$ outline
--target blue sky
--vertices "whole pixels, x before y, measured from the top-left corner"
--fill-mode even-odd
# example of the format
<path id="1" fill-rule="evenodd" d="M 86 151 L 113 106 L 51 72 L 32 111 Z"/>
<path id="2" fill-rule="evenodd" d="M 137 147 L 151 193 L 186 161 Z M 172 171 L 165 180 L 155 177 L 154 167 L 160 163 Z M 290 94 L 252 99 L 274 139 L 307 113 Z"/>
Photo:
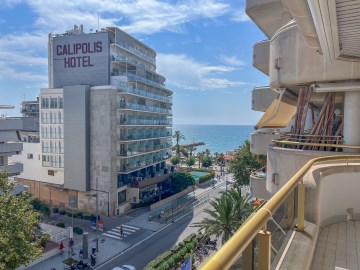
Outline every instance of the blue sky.
<path id="1" fill-rule="evenodd" d="M 24 100 L 34 100 L 39 94 L 39 88 L 47 88 L 47 42 L 49 33 L 62 33 L 82 23 L 86 32 L 99 27 L 117 26 L 139 39 L 157 52 L 157 71 L 167 78 L 167 87 L 174 92 L 173 119 L 175 124 L 255 124 L 262 114 L 251 110 L 251 90 L 256 86 L 268 84 L 268 78 L 252 66 L 252 47 L 255 42 L 266 38 L 244 12 L 244 1 L 195 0 L 169 1 L 151 0 L 79 0 L 75 1 L 65 0 L 3 0 L 0 9 L 0 104 L 17 106 L 13 111 L 0 111 L 10 116 L 20 115 L 20 103 Z"/>

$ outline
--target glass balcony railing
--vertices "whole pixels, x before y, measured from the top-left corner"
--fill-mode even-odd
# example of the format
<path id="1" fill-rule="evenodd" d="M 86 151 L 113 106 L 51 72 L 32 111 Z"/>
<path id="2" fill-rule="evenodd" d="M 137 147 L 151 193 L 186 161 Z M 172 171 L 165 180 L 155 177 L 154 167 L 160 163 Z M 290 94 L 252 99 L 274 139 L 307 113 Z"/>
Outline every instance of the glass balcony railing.
<path id="1" fill-rule="evenodd" d="M 150 139 L 156 138 L 167 137 L 172 136 L 170 132 L 162 132 L 158 133 L 142 134 L 137 134 L 119 135 L 118 138 L 120 140 L 133 140 Z"/>
<path id="2" fill-rule="evenodd" d="M 115 43 L 111 43 L 116 45 L 118 45 L 117 46 L 125 49 L 142 58 L 155 65 L 156 63 L 155 59 L 148 54 L 141 51 L 133 47 L 126 44 L 122 44 L 122 45 Z"/>
<path id="3" fill-rule="evenodd" d="M 170 109 L 161 108 L 157 107 L 150 106 L 137 104 L 131 103 L 124 103 L 120 102 L 119 104 L 118 102 L 118 108 L 125 109 L 140 110 L 138 111 L 154 112 L 159 113 L 170 114 L 172 113 Z"/>
<path id="4" fill-rule="evenodd" d="M 145 119 L 131 119 L 127 120 L 120 120 L 119 119 L 118 124 L 123 125 L 172 125 L 172 121 L 171 120 L 167 120 Z"/>
<path id="5" fill-rule="evenodd" d="M 130 80 L 139 81 L 145 84 L 146 84 L 159 88 L 167 90 L 165 87 L 165 83 L 161 83 L 153 79 L 141 77 L 141 76 L 128 72 L 119 72 L 117 73 L 113 72 L 112 71 L 111 76 L 127 76 Z"/>
<path id="6" fill-rule="evenodd" d="M 128 162 L 127 164 L 119 165 L 118 166 L 118 171 L 121 172 L 126 172 L 136 170 L 145 167 L 153 165 L 160 162 L 164 161 L 169 158 L 170 158 L 170 155 L 165 153 L 158 153 L 161 155 L 156 156 L 148 157 L 144 159 L 139 160 L 132 158 L 131 158 L 127 160 Z"/>
<path id="7" fill-rule="evenodd" d="M 115 85 L 122 87 L 118 90 L 120 93 L 127 93 L 149 98 L 165 102 L 172 103 L 172 97 L 157 94 L 146 91 L 142 89 L 137 89 L 127 86 L 123 86 L 123 85 L 119 83 L 115 83 Z"/>
<path id="8" fill-rule="evenodd" d="M 136 148 L 136 147 L 128 149 L 129 150 L 118 151 L 118 156 L 125 157 L 140 155 L 146 153 L 167 149 L 172 147 L 172 145 L 170 144 L 164 143 L 166 144 L 154 145 L 147 145 L 143 147 L 140 147 Z"/>

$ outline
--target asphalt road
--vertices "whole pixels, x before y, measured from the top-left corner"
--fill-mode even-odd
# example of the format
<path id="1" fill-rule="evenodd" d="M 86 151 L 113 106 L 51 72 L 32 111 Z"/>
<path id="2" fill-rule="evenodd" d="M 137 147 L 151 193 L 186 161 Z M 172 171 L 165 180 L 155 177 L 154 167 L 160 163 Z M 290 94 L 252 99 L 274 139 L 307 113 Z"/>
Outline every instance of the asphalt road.
<path id="1" fill-rule="evenodd" d="M 193 221 L 193 212 L 184 217 L 174 223 L 169 225 L 162 230 L 156 233 L 149 238 L 143 242 L 137 245 L 132 247 L 123 253 L 118 255 L 101 266 L 95 269 L 98 270 L 108 270 L 121 265 L 126 264 L 130 265 L 135 266 L 137 270 L 142 269 L 151 261 L 164 252 L 171 249 L 177 242 L 179 237 L 187 228 Z M 197 228 L 191 228 L 192 230 L 197 231 Z"/>

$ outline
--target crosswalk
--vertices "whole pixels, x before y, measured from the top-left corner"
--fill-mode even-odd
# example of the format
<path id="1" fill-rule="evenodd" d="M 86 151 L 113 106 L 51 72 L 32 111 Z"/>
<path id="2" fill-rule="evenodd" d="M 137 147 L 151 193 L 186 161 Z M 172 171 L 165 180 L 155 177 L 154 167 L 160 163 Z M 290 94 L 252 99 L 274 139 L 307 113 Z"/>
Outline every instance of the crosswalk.
<path id="1" fill-rule="evenodd" d="M 112 238 L 120 240 L 125 238 L 131 234 L 136 232 L 141 229 L 140 228 L 128 225 L 122 225 L 123 229 L 123 237 L 121 236 L 120 231 L 120 226 L 119 226 L 108 231 L 102 234 L 103 235 Z"/>

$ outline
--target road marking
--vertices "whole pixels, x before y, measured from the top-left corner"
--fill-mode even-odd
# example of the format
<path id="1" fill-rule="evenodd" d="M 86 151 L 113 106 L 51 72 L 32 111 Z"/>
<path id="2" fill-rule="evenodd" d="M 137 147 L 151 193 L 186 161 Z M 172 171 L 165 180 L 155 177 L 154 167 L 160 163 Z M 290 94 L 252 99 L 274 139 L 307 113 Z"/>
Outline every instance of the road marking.
<path id="1" fill-rule="evenodd" d="M 141 228 L 131 226 L 129 225 L 122 225 L 123 227 L 131 229 L 139 230 Z"/>
<path id="2" fill-rule="evenodd" d="M 137 230 L 130 229 L 125 227 L 123 227 L 123 231 L 125 231 L 136 232 Z M 116 230 L 115 229 L 120 231 L 120 227 L 117 227 L 112 230 Z"/>
<path id="3" fill-rule="evenodd" d="M 107 232 L 102 234 L 102 235 L 116 239 L 120 240 L 133 233 L 134 233 L 141 229 L 140 228 L 127 225 L 121 225 L 123 228 L 123 237 L 121 237 L 120 230 L 120 226 L 119 226 L 107 231 Z"/>
<path id="4" fill-rule="evenodd" d="M 110 234 L 104 233 L 101 235 L 116 239 L 120 240 L 126 237 L 128 235 L 124 235 L 124 237 L 121 237 Z"/>

